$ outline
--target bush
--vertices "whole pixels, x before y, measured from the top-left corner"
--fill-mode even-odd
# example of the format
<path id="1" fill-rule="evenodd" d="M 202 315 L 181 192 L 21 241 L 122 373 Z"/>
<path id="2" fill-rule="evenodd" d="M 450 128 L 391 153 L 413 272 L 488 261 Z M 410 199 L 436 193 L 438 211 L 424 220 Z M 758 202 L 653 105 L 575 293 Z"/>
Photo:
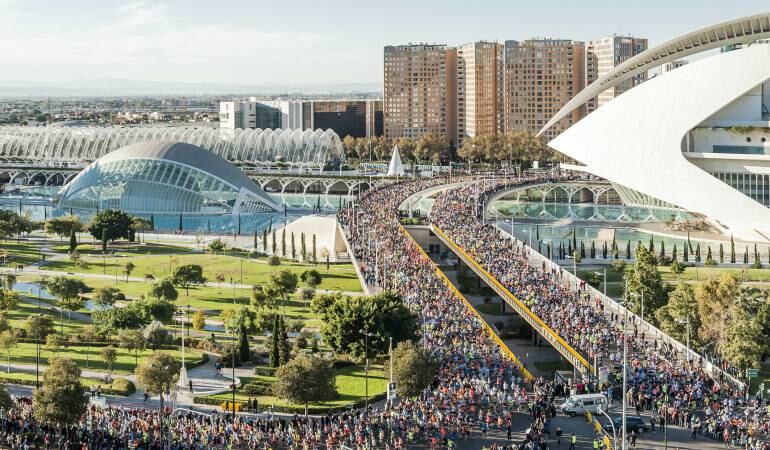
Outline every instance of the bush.
<path id="1" fill-rule="evenodd" d="M 339 369 L 353 366 L 355 365 L 355 361 L 353 361 L 350 357 L 338 356 L 338 358 L 337 356 L 331 366 L 335 369 Z"/>
<path id="2" fill-rule="evenodd" d="M 115 297 L 116 300 L 126 300 L 126 297 L 124 293 L 120 292 L 118 292 Z"/>
<path id="3" fill-rule="evenodd" d="M 252 381 L 244 386 L 243 390 L 245 394 L 257 396 L 262 395 L 271 395 L 271 388 L 270 384 L 262 382 L 256 381 Z"/>
<path id="4" fill-rule="evenodd" d="M 276 374 L 275 373 L 276 368 L 274 368 L 267 366 L 258 366 L 254 368 L 254 374 L 256 375 L 263 376 L 272 377 Z"/>
<path id="5" fill-rule="evenodd" d="M 222 352 L 220 358 L 221 361 L 226 368 L 232 368 L 233 362 L 233 354 L 235 358 L 235 366 L 238 367 L 242 364 L 239 357 L 239 349 L 228 345 Z"/>
<path id="6" fill-rule="evenodd" d="M 136 390 L 134 383 L 129 380 L 122 378 L 117 379 L 113 380 L 110 390 L 117 395 L 128 396 L 132 395 Z"/>
<path id="7" fill-rule="evenodd" d="M 268 264 L 271 266 L 276 266 L 280 265 L 280 260 L 278 256 L 273 255 L 268 258 Z"/>
<path id="8" fill-rule="evenodd" d="M 704 263 L 705 266 L 716 266 L 718 265 L 717 261 L 712 258 L 708 258 Z M 761 269 L 761 264 L 760 267 Z"/>
<path id="9" fill-rule="evenodd" d="M 612 262 L 612 268 L 618 273 L 624 273 L 627 265 L 625 261 L 623 260 L 617 260 Z"/>

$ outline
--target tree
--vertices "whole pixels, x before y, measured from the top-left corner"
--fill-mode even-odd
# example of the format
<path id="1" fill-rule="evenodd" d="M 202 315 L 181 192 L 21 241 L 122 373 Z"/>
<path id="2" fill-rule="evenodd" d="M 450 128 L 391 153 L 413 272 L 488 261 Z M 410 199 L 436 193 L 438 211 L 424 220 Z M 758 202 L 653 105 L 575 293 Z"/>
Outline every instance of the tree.
<path id="1" fill-rule="evenodd" d="M 431 384 L 435 377 L 439 367 L 437 360 L 432 357 L 428 351 L 415 345 L 414 343 L 407 341 L 398 344 L 394 351 L 393 358 L 393 376 L 397 384 L 396 389 L 399 396 L 405 398 L 412 398 L 418 396 Z"/>
<path id="2" fill-rule="evenodd" d="M 302 232 L 300 238 L 300 255 L 302 262 L 306 261 L 307 257 L 306 245 L 305 234 L 306 233 Z"/>
<path id="3" fill-rule="evenodd" d="M 5 383 L 0 382 L 0 407 L 7 411 L 13 406 L 13 401 L 7 390 Z"/>
<path id="4" fill-rule="evenodd" d="M 206 321 L 205 317 L 205 313 L 201 308 L 194 313 L 191 321 L 193 328 L 197 331 L 202 331 L 205 329 Z"/>
<path id="5" fill-rule="evenodd" d="M 316 289 L 318 285 L 320 285 L 322 281 L 321 275 L 317 270 L 311 269 L 307 269 L 300 274 L 300 280 L 308 287 L 312 289 Z"/>
<path id="6" fill-rule="evenodd" d="M 103 309 L 113 306 L 117 299 L 118 289 L 110 287 L 104 287 L 96 290 L 92 298 L 93 303 Z"/>
<path id="7" fill-rule="evenodd" d="M 0 350 L 1 350 L 7 353 L 7 372 L 10 373 L 11 369 L 11 365 L 10 361 L 11 355 L 12 350 L 18 346 L 18 340 L 10 330 L 5 330 L 0 333 Z"/>
<path id="8" fill-rule="evenodd" d="M 710 279 L 699 285 L 696 290 L 696 297 L 699 313 L 702 323 L 698 334 L 702 343 L 717 342 L 724 336 L 726 327 L 730 320 L 734 307 L 734 300 L 738 292 L 738 286 L 736 280 L 728 274 L 724 274 L 719 280 Z"/>
<path id="9" fill-rule="evenodd" d="M 281 298 L 284 304 L 287 300 L 288 296 L 296 291 L 298 283 L 298 276 L 289 269 L 285 269 L 271 274 L 269 278 L 269 284 Z"/>
<path id="10" fill-rule="evenodd" d="M 631 310 L 638 315 L 641 311 L 642 294 L 644 298 L 645 317 L 653 317 L 654 312 L 662 305 L 665 299 L 665 293 L 660 273 L 657 266 L 657 261 L 654 254 L 641 245 L 637 251 L 635 264 L 629 272 L 628 277 L 628 294 L 636 294 L 638 298 L 633 295 L 628 296 Z"/>
<path id="11" fill-rule="evenodd" d="M 249 334 L 257 331 L 257 316 L 253 310 L 246 306 L 242 306 L 236 310 L 230 309 L 226 310 L 223 314 L 223 322 L 226 330 L 236 335 L 240 342 L 239 355 L 241 361 L 249 361 L 251 357 L 248 341 Z"/>
<path id="12" fill-rule="evenodd" d="M 730 243 L 730 263 L 736 263 L 736 255 L 734 239 L 732 235 L 731 234 Z"/>
<path id="13" fill-rule="evenodd" d="M 66 338 L 63 334 L 49 334 L 46 338 L 46 345 L 47 349 L 58 354 L 62 348 L 66 347 L 68 342 Z"/>
<path id="14" fill-rule="evenodd" d="M 215 274 L 215 279 L 220 286 L 225 280 L 226 279 L 224 273 L 220 272 L 219 272 Z"/>
<path id="15" fill-rule="evenodd" d="M 286 259 L 287 253 L 286 231 L 285 226 L 282 230 L 281 241 L 281 248 L 282 256 Z"/>
<path id="16" fill-rule="evenodd" d="M 277 254 L 277 249 L 276 232 L 274 229 L 272 232 L 272 254 L 275 255 Z"/>
<path id="17" fill-rule="evenodd" d="M 76 251 L 78 246 L 77 238 L 75 232 L 71 231 L 69 238 L 69 252 L 71 253 Z"/>
<path id="18" fill-rule="evenodd" d="M 144 391 L 150 394 L 159 394 L 160 400 L 161 411 L 163 411 L 164 399 L 164 392 L 169 391 L 171 387 L 176 381 L 182 365 L 173 357 L 167 353 L 159 352 L 155 352 L 150 357 L 146 358 L 140 366 L 136 367 L 135 371 L 137 383 Z M 164 433 L 161 427 L 161 433 Z"/>
<path id="19" fill-rule="evenodd" d="M 268 252 L 268 233 L 267 228 L 263 228 L 262 241 L 263 250 L 266 255 Z"/>
<path id="20" fill-rule="evenodd" d="M 389 337 L 393 338 L 394 345 L 404 341 L 416 339 L 417 326 L 417 318 L 403 303 L 401 298 L 389 292 L 370 297 L 326 296 L 313 302 L 312 308 L 319 311 L 322 319 L 321 334 L 325 342 L 337 353 L 348 353 L 356 357 L 364 356 L 365 341 L 359 330 L 366 329 L 375 335 L 367 340 L 370 355 L 382 354 L 387 350 Z"/>
<path id="21" fill-rule="evenodd" d="M 34 314 L 29 316 L 25 322 L 24 327 L 29 337 L 38 340 L 44 340 L 50 334 L 54 332 L 53 321 L 50 316 L 39 314 Z"/>
<path id="22" fill-rule="evenodd" d="M 123 329 L 118 332 L 118 339 L 120 347 L 129 351 L 133 351 L 135 356 L 135 366 L 138 365 L 138 352 L 146 347 L 147 343 L 141 330 L 131 329 Z"/>
<path id="23" fill-rule="evenodd" d="M 687 338 L 688 328 L 687 322 L 689 319 L 689 329 L 690 339 L 693 343 L 698 342 L 697 333 L 701 326 L 701 322 L 697 299 L 696 300 L 695 290 L 691 284 L 684 282 L 680 282 L 673 291 L 668 294 L 668 303 L 657 310 L 655 314 L 661 329 L 665 332 L 681 342 L 685 342 Z"/>
<path id="24" fill-rule="evenodd" d="M 316 240 L 316 236 L 315 232 L 312 236 L 312 260 L 314 264 L 317 263 L 317 249 Z"/>
<path id="25" fill-rule="evenodd" d="M 11 291 L 16 283 L 17 279 L 16 275 L 9 273 L 0 274 L 0 284 L 3 291 Z"/>
<path id="26" fill-rule="evenodd" d="M 172 279 L 174 285 L 184 288 L 189 297 L 189 289 L 191 286 L 202 285 L 206 283 L 206 279 L 203 275 L 203 270 L 201 266 L 196 264 L 190 264 L 177 267 L 174 272 Z"/>
<path id="27" fill-rule="evenodd" d="M 726 328 L 724 338 L 719 342 L 718 349 L 727 360 L 742 370 L 750 368 L 759 368 L 761 359 L 764 352 L 767 337 L 763 335 L 763 330 L 759 323 L 750 316 L 749 312 L 742 309 L 737 309 L 736 315 Z"/>
<path id="28" fill-rule="evenodd" d="M 281 366 L 285 364 L 291 360 L 291 347 L 288 341 L 288 338 L 284 316 L 280 316 L 278 324 L 278 332 L 277 336 L 278 340 L 279 357 L 279 361 Z"/>
<path id="29" fill-rule="evenodd" d="M 272 286 L 263 287 L 262 285 L 255 285 L 252 287 L 251 298 L 251 305 L 255 307 L 258 311 L 264 308 L 270 309 L 274 308 L 276 304 L 276 298 L 282 295 Z"/>
<path id="30" fill-rule="evenodd" d="M 84 226 L 78 217 L 73 215 L 66 215 L 61 217 L 51 218 L 46 221 L 44 227 L 45 233 L 58 235 L 60 239 L 66 236 L 71 237 L 76 233 L 82 232 L 84 230 Z"/>
<path id="31" fill-rule="evenodd" d="M 169 334 L 167 330 L 160 321 L 153 321 L 143 329 L 143 336 L 145 341 L 150 348 L 157 350 L 168 341 Z"/>
<path id="32" fill-rule="evenodd" d="M 93 237 L 102 241 L 113 241 L 122 238 L 128 239 L 133 225 L 132 216 L 122 211 L 118 210 L 107 209 L 99 212 L 94 216 L 89 227 L 89 232 Z"/>
<path id="33" fill-rule="evenodd" d="M 80 369 L 74 361 L 68 358 L 52 358 L 49 362 L 49 367 L 44 373 L 41 388 L 34 393 L 34 414 L 36 419 L 42 423 L 49 422 L 62 425 L 69 425 L 78 423 L 86 411 L 89 400 L 84 387 L 80 381 Z"/>
<path id="34" fill-rule="evenodd" d="M 270 342 L 271 346 L 269 354 L 269 363 L 270 367 L 276 368 L 280 366 L 280 350 L 278 340 L 279 342 L 279 316 L 275 314 L 271 331 Z"/>
<path id="35" fill-rule="evenodd" d="M 293 230 L 291 233 L 291 258 L 294 260 L 296 260 L 296 251 L 295 236 Z"/>
<path id="36" fill-rule="evenodd" d="M 208 246 L 209 251 L 214 254 L 225 251 L 227 247 L 226 243 L 219 238 L 217 238 L 210 242 Z"/>
<path id="37" fill-rule="evenodd" d="M 335 373 L 329 361 L 318 357 L 302 355 L 282 366 L 275 372 L 276 380 L 272 387 L 274 396 L 290 402 L 305 405 L 307 411 L 308 404 L 312 402 L 323 402 L 335 399 L 338 395 L 335 380 Z"/>
<path id="38" fill-rule="evenodd" d="M 20 301 L 19 295 L 14 291 L 8 290 L 0 291 L 0 307 L 3 311 L 7 311 L 15 309 L 18 305 Z"/>
<path id="39" fill-rule="evenodd" d="M 724 248 L 722 243 L 720 241 L 719 248 L 719 262 L 722 263 L 724 262 Z"/>
<path id="40" fill-rule="evenodd" d="M 77 311 L 85 306 L 85 302 L 81 296 L 84 293 L 89 289 L 81 280 L 59 276 L 54 278 L 47 283 L 46 288 L 50 293 L 58 298 L 58 306 L 64 310 L 70 311 Z"/>
<path id="41" fill-rule="evenodd" d="M 117 351 L 111 346 L 103 347 L 100 353 L 103 361 L 104 361 L 107 367 L 108 372 L 112 374 L 113 365 L 117 358 Z"/>
<path id="42" fill-rule="evenodd" d="M 146 292 L 146 296 L 151 298 L 164 299 L 168 301 L 174 301 L 179 297 L 173 281 L 167 278 L 164 278 L 156 282 L 152 283 Z"/>
<path id="43" fill-rule="evenodd" d="M 128 261 L 124 266 L 123 272 L 126 276 L 126 282 L 128 282 L 128 279 L 135 268 L 136 267 L 134 263 L 130 261 Z"/>
<path id="44" fill-rule="evenodd" d="M 86 358 L 86 368 L 88 369 L 90 365 L 90 351 L 92 344 L 97 341 L 100 337 L 98 332 L 95 326 L 91 325 L 86 325 L 88 326 L 83 327 L 79 333 L 79 338 L 81 342 L 86 343 L 87 347 Z"/>

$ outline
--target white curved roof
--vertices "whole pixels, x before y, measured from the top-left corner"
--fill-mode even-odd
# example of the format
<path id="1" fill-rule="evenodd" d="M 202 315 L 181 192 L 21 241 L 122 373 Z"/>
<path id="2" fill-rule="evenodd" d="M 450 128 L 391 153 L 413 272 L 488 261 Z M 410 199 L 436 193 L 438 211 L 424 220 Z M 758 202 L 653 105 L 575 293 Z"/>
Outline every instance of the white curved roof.
<path id="1" fill-rule="evenodd" d="M 600 177 L 663 201 L 706 216 L 719 223 L 736 237 L 752 240 L 766 240 L 770 235 L 770 209 L 693 164 L 682 151 L 682 142 L 688 132 L 770 78 L 770 45 L 756 45 L 702 59 L 677 69 L 664 76 L 654 78 L 631 89 L 590 114 L 549 142 L 550 147 L 584 164 L 584 170 Z"/>
<path id="2" fill-rule="evenodd" d="M 605 90 L 615 86 L 628 79 L 666 63 L 691 55 L 723 46 L 738 44 L 746 44 L 761 39 L 770 38 L 770 13 L 763 13 L 716 24 L 681 36 L 649 49 L 617 66 L 612 70 L 589 85 L 575 96 L 539 131 L 538 136 L 579 107 Z"/>

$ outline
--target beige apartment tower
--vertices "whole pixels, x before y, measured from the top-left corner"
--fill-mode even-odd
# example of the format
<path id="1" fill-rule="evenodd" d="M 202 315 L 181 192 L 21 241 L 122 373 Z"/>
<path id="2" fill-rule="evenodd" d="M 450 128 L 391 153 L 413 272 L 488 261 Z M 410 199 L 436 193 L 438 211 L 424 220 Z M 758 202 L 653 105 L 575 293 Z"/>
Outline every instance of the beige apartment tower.
<path id="1" fill-rule="evenodd" d="M 522 130 L 535 134 L 575 95 L 585 86 L 585 43 L 560 39 L 532 39 L 524 41 L 506 41 L 504 47 L 504 129 L 506 133 Z M 544 133 L 547 142 L 583 117 L 585 111 L 578 109 Z"/>
<path id="2" fill-rule="evenodd" d="M 457 137 L 456 142 L 459 148 L 464 138 L 500 133 L 503 129 L 503 56 L 504 44 L 493 42 L 480 41 L 459 46 L 457 50 Z"/>
<path id="3" fill-rule="evenodd" d="M 384 101 L 383 105 L 384 123 L 384 134 L 386 138 L 393 139 L 404 137 L 415 138 L 427 133 L 431 133 L 446 137 L 448 141 L 454 141 L 457 134 L 456 130 L 457 50 L 446 45 L 426 44 L 410 44 L 398 46 L 385 46 L 384 51 Z"/>
<path id="4" fill-rule="evenodd" d="M 647 50 L 649 41 L 645 38 L 638 38 L 631 36 L 614 35 L 591 41 L 586 46 L 586 86 L 610 71 L 627 60 Z M 598 97 L 586 103 L 587 114 L 605 104 L 624 92 L 647 80 L 647 73 L 645 72 L 602 92 Z"/>

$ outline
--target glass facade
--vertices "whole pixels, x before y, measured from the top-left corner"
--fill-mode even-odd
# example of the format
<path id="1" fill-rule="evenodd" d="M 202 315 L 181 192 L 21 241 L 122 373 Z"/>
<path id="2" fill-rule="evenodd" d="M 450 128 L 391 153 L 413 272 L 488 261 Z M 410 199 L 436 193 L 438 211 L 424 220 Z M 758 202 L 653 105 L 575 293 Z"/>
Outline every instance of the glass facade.
<path id="1" fill-rule="evenodd" d="M 770 208 L 770 175 L 750 173 L 718 172 L 711 172 L 713 176 L 761 204 Z"/>

